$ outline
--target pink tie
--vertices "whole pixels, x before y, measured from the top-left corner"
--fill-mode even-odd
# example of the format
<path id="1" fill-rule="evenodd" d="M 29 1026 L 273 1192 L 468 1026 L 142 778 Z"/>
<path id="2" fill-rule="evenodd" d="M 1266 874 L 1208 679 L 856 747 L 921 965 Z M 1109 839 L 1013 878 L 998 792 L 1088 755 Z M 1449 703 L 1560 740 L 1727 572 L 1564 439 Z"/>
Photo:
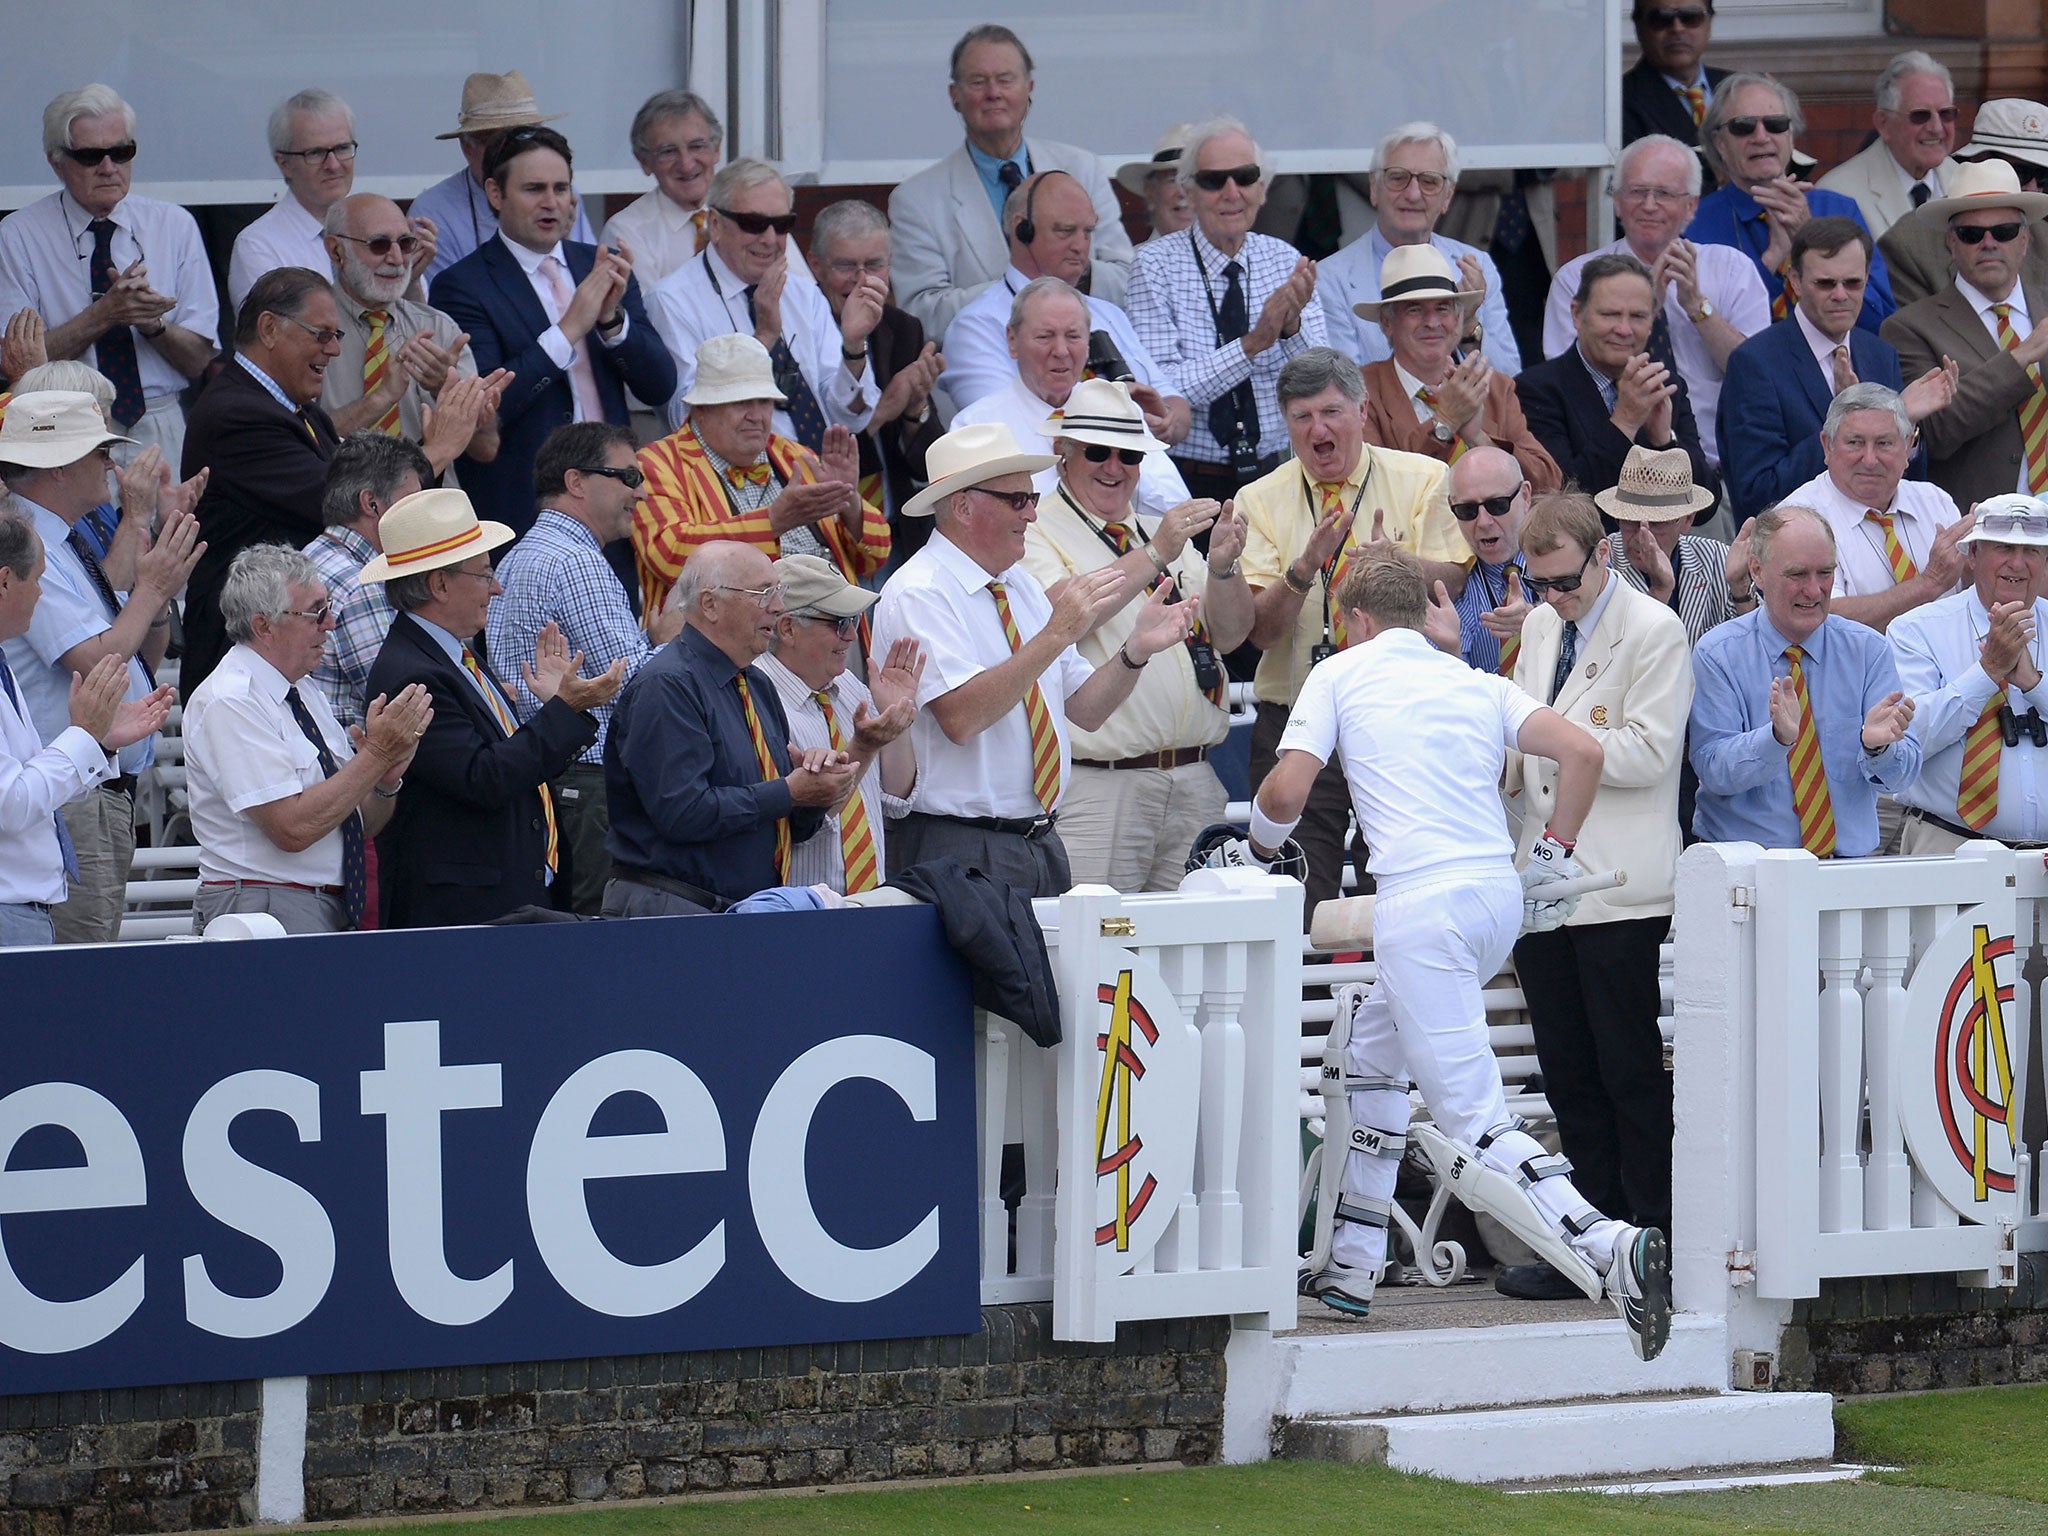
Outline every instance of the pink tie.
<path id="1" fill-rule="evenodd" d="M 590 342 L 587 336 L 575 344 L 569 372 L 579 420 L 602 421 L 607 418 L 598 392 L 590 351 Z M 573 289 L 563 265 L 555 255 L 543 259 L 540 268 L 547 280 L 556 305 L 557 315 L 565 314 L 573 299 Z"/>

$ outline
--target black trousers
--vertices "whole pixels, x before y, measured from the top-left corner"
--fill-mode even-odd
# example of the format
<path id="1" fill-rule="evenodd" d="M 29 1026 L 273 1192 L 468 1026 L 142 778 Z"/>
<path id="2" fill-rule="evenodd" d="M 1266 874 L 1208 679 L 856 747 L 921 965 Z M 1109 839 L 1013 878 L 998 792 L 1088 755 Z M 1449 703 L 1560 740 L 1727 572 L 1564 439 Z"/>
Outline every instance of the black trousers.
<path id="1" fill-rule="evenodd" d="M 1546 1092 L 1578 1190 L 1608 1217 L 1669 1232 L 1671 1215 L 1672 1093 L 1657 1026 L 1659 946 L 1671 924 L 1667 915 L 1562 928 L 1522 936 L 1514 947 L 1515 967 L 1527 1002 Z"/>
<path id="2" fill-rule="evenodd" d="M 1353 811 L 1347 783 L 1339 759 L 1332 757 L 1315 779 L 1293 839 L 1302 846 L 1308 865 L 1304 914 L 1305 932 L 1318 902 L 1341 896 L 1341 876 L 1345 853 L 1345 835 Z M 1262 700 L 1257 702 L 1250 749 L 1249 778 L 1254 795 L 1277 761 L 1278 744 L 1288 718 L 1288 709 Z M 1366 873 L 1367 852 L 1361 839 L 1352 839 L 1352 854 L 1360 877 L 1359 894 L 1372 889 Z"/>

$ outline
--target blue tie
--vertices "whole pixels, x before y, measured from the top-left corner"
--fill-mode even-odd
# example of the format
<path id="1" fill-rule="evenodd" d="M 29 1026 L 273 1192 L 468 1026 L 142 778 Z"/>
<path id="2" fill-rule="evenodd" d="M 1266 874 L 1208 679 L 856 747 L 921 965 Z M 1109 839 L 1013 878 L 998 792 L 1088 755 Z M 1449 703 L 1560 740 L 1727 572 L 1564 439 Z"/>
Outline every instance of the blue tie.
<path id="1" fill-rule="evenodd" d="M 53 819 L 56 836 L 65 873 L 70 880 L 76 881 L 80 874 L 75 847 L 61 814 L 54 814 Z M 3 653 L 0 653 L 0 685 L 16 713 L 27 723 L 28 717 L 19 695 L 13 675 Z"/>
<path id="2" fill-rule="evenodd" d="M 343 841 L 343 880 L 345 904 L 352 926 L 360 930 L 367 903 L 367 875 L 364 822 L 358 810 L 350 814 L 339 826 Z M 287 690 L 285 702 L 302 732 L 315 749 L 318 762 L 325 776 L 332 778 L 340 767 L 294 683 Z"/>

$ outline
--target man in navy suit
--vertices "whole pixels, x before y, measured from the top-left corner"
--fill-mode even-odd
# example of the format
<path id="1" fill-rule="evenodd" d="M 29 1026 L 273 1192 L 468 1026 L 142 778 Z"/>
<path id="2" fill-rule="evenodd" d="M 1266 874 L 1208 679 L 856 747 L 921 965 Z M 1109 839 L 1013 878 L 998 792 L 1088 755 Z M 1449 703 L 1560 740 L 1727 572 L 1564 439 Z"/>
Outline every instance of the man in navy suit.
<path id="1" fill-rule="evenodd" d="M 1641 53 L 1638 62 L 1622 76 L 1623 144 L 1657 132 L 1697 147 L 1707 100 L 1728 71 L 1704 65 L 1703 56 L 1712 38 L 1713 0 L 1634 0 L 1631 17 Z M 1715 176 L 1703 167 L 1704 191 L 1711 192 L 1718 186 Z"/>
<path id="2" fill-rule="evenodd" d="M 484 190 L 499 219 L 498 234 L 434 279 L 434 303 L 467 334 L 482 377 L 503 366 L 514 374 L 500 403 L 501 451 L 490 464 L 458 460 L 459 481 L 481 514 L 523 533 L 536 518 L 531 476 L 538 448 L 556 427 L 582 419 L 627 424 L 626 389 L 657 410 L 676 391 L 674 362 L 646 315 L 628 247 L 602 248 L 566 239 L 576 215 L 569 144 L 551 128 L 531 125 L 508 129 L 490 143 L 482 163 Z"/>
<path id="3" fill-rule="evenodd" d="M 1878 383 L 1900 392 L 1909 418 L 1916 424 L 1949 402 L 1955 387 L 1954 363 L 1933 369 L 1904 389 L 1897 351 L 1857 323 L 1864 304 L 1872 242 L 1867 228 L 1845 217 L 1808 219 L 1792 237 L 1786 282 L 1796 301 L 1792 314 L 1745 341 L 1730 357 L 1719 405 L 1719 449 L 1738 525 L 1781 501 L 1791 490 L 1825 472 L 1821 427 L 1834 395 L 1859 382 Z M 1916 454 L 1912 475 L 1924 479 L 1924 454 Z"/>

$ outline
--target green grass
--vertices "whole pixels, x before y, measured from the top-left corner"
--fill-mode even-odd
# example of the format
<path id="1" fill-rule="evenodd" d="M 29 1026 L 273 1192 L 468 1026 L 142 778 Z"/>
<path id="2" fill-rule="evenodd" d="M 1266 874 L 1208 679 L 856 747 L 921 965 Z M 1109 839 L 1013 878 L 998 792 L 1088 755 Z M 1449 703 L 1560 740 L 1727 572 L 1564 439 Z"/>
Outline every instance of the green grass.
<path id="1" fill-rule="evenodd" d="M 1771 1536 L 2039 1536 L 2048 1530 L 2048 1387 L 2012 1387 L 1843 1403 L 1836 1408 L 1845 1455 L 1902 1469 L 1858 1483 L 1635 1498 L 1577 1495 L 1516 1496 L 1373 1468 L 1304 1463 L 1082 1476 L 610 1508 L 594 1506 L 515 1518 L 465 1521 L 462 1536 L 937 1536 L 1189 1536 L 1189 1532 L 1274 1533 L 1278 1536 L 1582 1536 L 1643 1532 L 1656 1536 Z"/>

